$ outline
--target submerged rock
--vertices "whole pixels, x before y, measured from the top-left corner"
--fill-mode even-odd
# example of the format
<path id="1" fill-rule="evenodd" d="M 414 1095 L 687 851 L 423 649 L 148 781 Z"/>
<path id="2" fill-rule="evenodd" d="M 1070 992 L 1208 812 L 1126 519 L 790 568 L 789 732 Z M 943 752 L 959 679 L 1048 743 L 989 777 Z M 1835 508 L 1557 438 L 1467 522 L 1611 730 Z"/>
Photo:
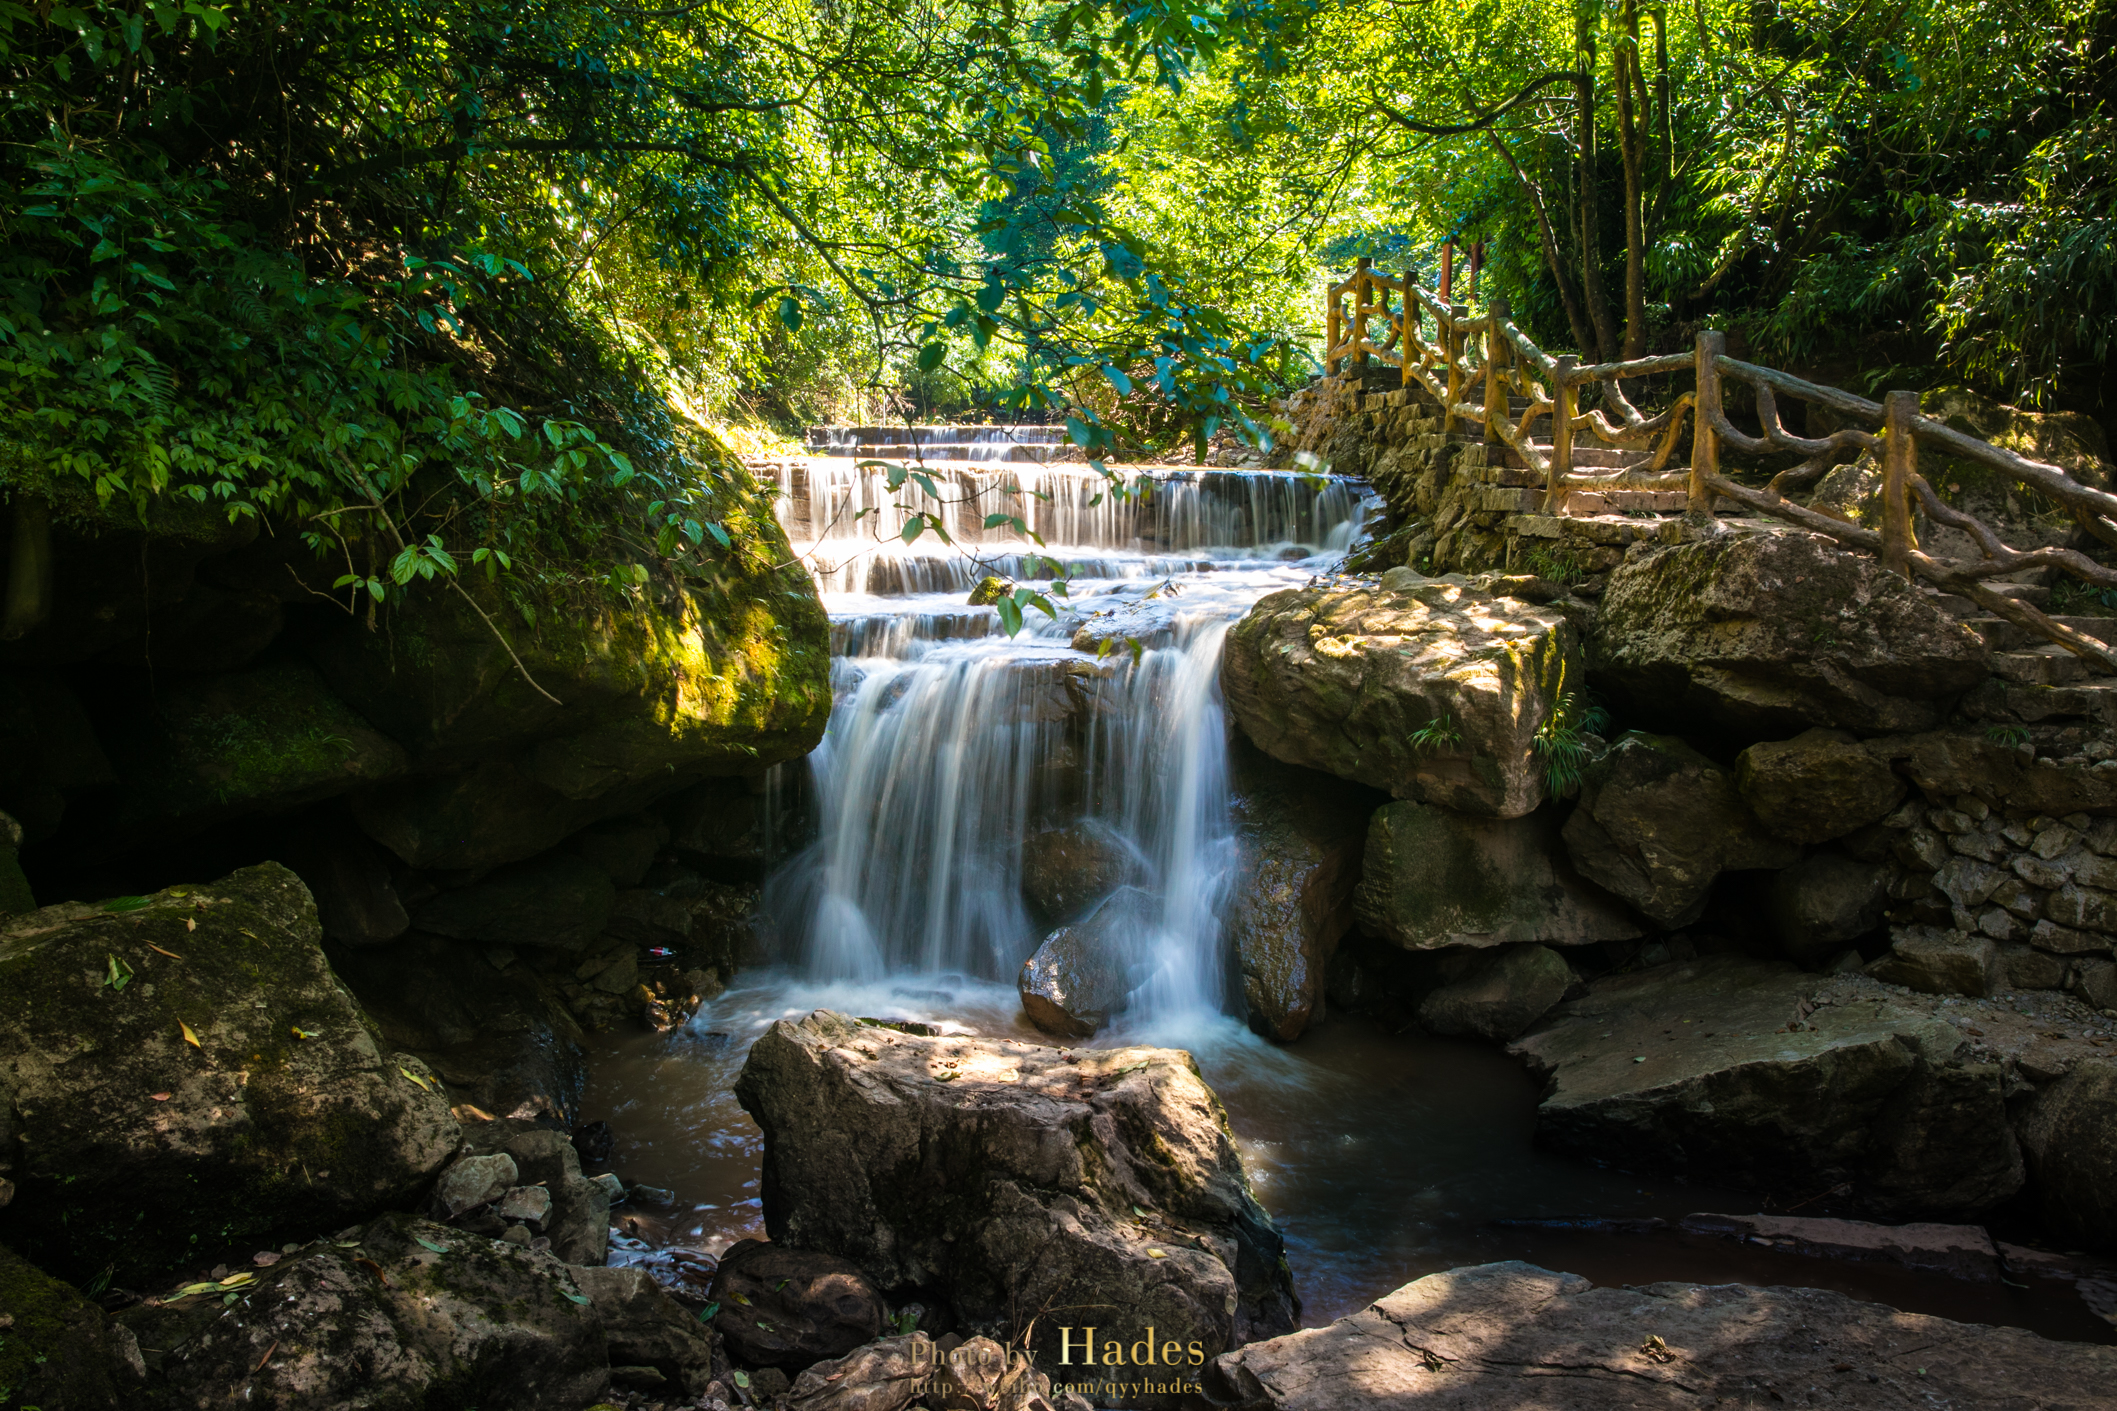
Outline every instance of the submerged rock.
<path id="1" fill-rule="evenodd" d="M 1974 1325 L 1914 1314 L 1816 1289 L 1661 1283 L 1635 1288 L 1599 1288 L 1580 1277 L 1507 1261 L 1422 1277 L 1334 1324 L 1249 1346 L 1218 1359 L 1207 1384 L 1217 1404 L 1245 1411 L 1339 1411 L 1351 1407 L 1508 1411 L 1531 1406 L 1689 1411 L 1701 1406 L 1765 1406 L 1794 1401 L 1798 1389 L 1827 1388 L 1831 1406 L 1876 1411 L 1914 1405 L 2084 1407 L 2102 1403 L 2117 1372 L 2117 1348 L 2051 1341 L 2017 1328 Z"/>
<path id="2" fill-rule="evenodd" d="M 1584 774 L 1580 801 L 1562 830 L 1568 852 L 1580 872 L 1665 927 L 1685 926 L 1702 912 L 1713 881 L 1721 872 L 1786 867 L 1799 858 L 1798 848 L 1765 832 L 1739 794 L 1734 776 L 1679 739 L 1632 730 L 1621 736 Z"/>
<path id="3" fill-rule="evenodd" d="M 1701 719 L 1756 737 L 1819 725 L 1871 732 L 1929 730 L 1939 724 L 1951 700 L 1986 676 L 1990 658 L 1981 637 L 1877 561 L 1807 533 L 1734 533 L 1628 556 L 1607 581 L 1592 653 L 1599 681 L 1642 717 L 1670 724 Z"/>
<path id="4" fill-rule="evenodd" d="M 1379 809 L 1370 822 L 1354 907 L 1363 930 L 1409 950 L 1531 942 L 1564 945 L 1637 938 L 1643 930 L 1619 901 L 1578 877 L 1566 858 L 1553 808 L 1514 820 L 1478 817 L 1402 800 Z"/>
<path id="5" fill-rule="evenodd" d="M 881 1296 L 856 1265 L 836 1256 L 754 1240 L 741 1240 L 724 1252 L 711 1286 L 710 1297 L 722 1306 L 714 1325 L 737 1361 L 750 1366 L 770 1365 L 795 1373 L 821 1360 L 841 1357 L 881 1335 L 888 1310 Z"/>
<path id="6" fill-rule="evenodd" d="M 1555 1150 L 1639 1169 L 1669 1170 L 1694 1179 L 1807 1189 L 1851 1182 L 1861 1197 L 1902 1216 L 1968 1216 L 1988 1209 L 2021 1187 L 2021 1158 L 2006 1120 L 1999 1065 L 1961 1060 L 1969 1039 L 1920 1004 L 1894 1004 L 1889 991 L 1859 977 L 1831 980 L 1777 964 L 1730 955 L 1601 979 L 1510 1048 L 1548 1080 L 1538 1115 L 1538 1142 Z"/>
<path id="7" fill-rule="evenodd" d="M 1446 981 L 1422 1000 L 1416 1013 L 1421 1026 L 1436 1034 L 1506 1040 L 1519 1036 L 1560 1001 L 1573 982 L 1573 973 L 1556 951 L 1537 945 L 1518 945 L 1471 953 L 1444 971 Z"/>
<path id="8" fill-rule="evenodd" d="M 189 1236 L 202 1229 L 241 1239 L 341 1222 L 411 1195 L 451 1157 L 459 1130 L 436 1081 L 419 1059 L 379 1048 L 364 1013 L 324 960 L 315 907 L 295 874 L 268 862 L 210 883 L 92 906 L 70 902 L 0 923 L 0 1110 L 18 1194 L 0 1216 L 0 1236 L 31 1257 L 84 1277 L 114 1263 L 121 1279 L 151 1272 L 193 1253 Z"/>
<path id="9" fill-rule="evenodd" d="M 1545 770 L 1534 741 L 1569 692 L 1584 689 L 1585 676 L 1575 631 L 1556 610 L 1482 594 L 1462 584 L 1421 580 L 1399 592 L 1386 587 L 1288 589 L 1264 597 L 1229 631 L 1223 648 L 1222 683 L 1230 712 L 1250 739 L 1271 756 L 1415 800 L 1491 817 L 1512 818 L 1528 814 L 1546 798 Z"/>
<path id="10" fill-rule="evenodd" d="M 1061 1037 L 1092 1038 L 1121 1006 L 1145 975 L 1146 929 L 1154 923 L 1155 898 L 1139 888 L 1126 887 L 1111 895 L 1079 922 L 1053 931 L 1017 973 L 1017 986 L 1025 1015 L 1041 1030 Z"/>
<path id="11" fill-rule="evenodd" d="M 1233 810 L 1240 850 L 1224 927 L 1240 970 L 1250 1026 L 1267 1037 L 1290 1042 L 1322 1013 L 1329 960 L 1353 920 L 1352 896 L 1359 876 L 1368 816 L 1378 799 L 1375 792 L 1320 773 L 1278 763 L 1238 740 L 1231 743 Z"/>
<path id="12" fill-rule="evenodd" d="M 1296 1307 L 1279 1234 L 1253 1196 L 1218 1100 L 1181 1051 L 1129 1047 L 1073 1053 L 1010 1041 L 913 1036 L 820 1011 L 799 1023 L 778 1022 L 751 1048 L 735 1093 L 764 1131 L 763 1205 L 772 1241 L 851 1259 L 893 1299 L 918 1291 L 945 1291 L 959 1326 L 1005 1340 L 1034 1324 L 1038 1360 L 1051 1366 L 1059 1322 L 1047 1310 L 1111 1307 L 1161 1337 L 1218 1351 L 1293 1328 Z"/>

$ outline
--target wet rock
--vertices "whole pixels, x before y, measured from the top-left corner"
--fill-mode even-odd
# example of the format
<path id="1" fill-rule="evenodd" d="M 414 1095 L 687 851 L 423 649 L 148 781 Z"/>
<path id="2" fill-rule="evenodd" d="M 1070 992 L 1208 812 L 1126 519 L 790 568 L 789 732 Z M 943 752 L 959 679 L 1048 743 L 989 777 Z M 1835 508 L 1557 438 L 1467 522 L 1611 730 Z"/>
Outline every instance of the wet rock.
<path id="1" fill-rule="evenodd" d="M 145 1369 L 136 1342 L 128 1329 L 107 1325 L 103 1311 L 78 1293 L 0 1246 L 0 1344 L 0 1404 L 53 1411 L 113 1411 L 136 1399 Z"/>
<path id="2" fill-rule="evenodd" d="M 1571 859 L 1582 874 L 1666 927 L 1686 925 L 1702 911 L 1713 881 L 1723 871 L 1786 867 L 1798 858 L 1798 848 L 1764 832 L 1740 795 L 1733 775 L 1678 739 L 1632 731 L 1621 736 L 1584 774 L 1579 805 L 1567 820 L 1562 834 Z"/>
<path id="3" fill-rule="evenodd" d="M 880 1336 L 888 1314 L 883 1298 L 855 1263 L 830 1255 L 757 1240 L 741 1240 L 723 1253 L 709 1296 L 722 1307 L 713 1324 L 736 1360 L 747 1366 L 775 1366 L 795 1373 L 819 1361 L 841 1357 Z"/>
<path id="4" fill-rule="evenodd" d="M 1151 894 L 1129 886 L 1114 893 L 1079 923 L 1054 930 L 1023 966 L 1016 980 L 1025 1015 L 1041 1030 L 1062 1037 L 1087 1038 L 1099 1031 L 1145 975 L 1145 930 L 1151 924 L 1156 903 Z"/>
<path id="5" fill-rule="evenodd" d="M 53 1258 L 56 1273 L 87 1275 L 115 1263 L 123 1280 L 190 1254 L 189 1234 L 209 1227 L 235 1240 L 330 1225 L 409 1196 L 450 1157 L 458 1128 L 436 1083 L 419 1059 L 378 1048 L 362 1011 L 325 962 L 314 905 L 294 873 L 266 863 L 213 882 L 95 906 L 69 902 L 0 923 L 0 1053 L 19 1194 L 0 1216 L 0 1235 L 31 1258 Z"/>
<path id="6" fill-rule="evenodd" d="M 1186 1053 L 1125 1047 L 1072 1053 L 1008 1041 L 916 1036 L 818 1011 L 800 1024 L 779 1022 L 753 1045 L 735 1093 L 766 1134 L 762 1202 L 773 1241 L 834 1254 L 857 1263 L 890 1297 L 912 1289 L 946 1289 L 961 1326 L 1004 1339 L 1027 1323 L 1026 1310 L 1113 1305 L 1165 1337 L 1217 1351 L 1292 1328 L 1295 1309 L 1281 1238 L 1253 1196 L 1219 1104 Z"/>
<path id="7" fill-rule="evenodd" d="M 967 599 L 967 605 L 973 607 L 990 606 L 1013 593 L 1015 586 L 1011 580 L 988 574 L 974 586 Z"/>
<path id="8" fill-rule="evenodd" d="M 1951 699 L 1979 682 L 1989 670 L 1987 649 L 1978 635 L 1877 562 L 1805 533 L 1736 533 L 1630 555 L 1611 575 L 1603 595 L 1593 663 L 1611 695 L 1645 719 L 1707 721 L 1755 737 L 1819 726 L 1868 731 L 1918 731 L 1937 726 Z"/>
<path id="9" fill-rule="evenodd" d="M 1620 902 L 1576 875 L 1561 843 L 1557 813 L 1549 808 L 1519 819 L 1492 819 L 1402 800 L 1377 810 L 1370 822 L 1355 903 L 1356 917 L 1365 932 L 1411 950 L 1532 942 L 1567 945 L 1636 938 L 1643 931 Z"/>
<path id="10" fill-rule="evenodd" d="M 235 1315 L 216 1297 L 196 1297 L 130 1310 L 119 1318 L 151 1353 L 150 1374 L 173 1406 L 205 1408 L 239 1404 L 287 1408 L 328 1407 L 359 1411 L 405 1411 L 428 1406 L 492 1405 L 536 1411 L 575 1411 L 601 1394 L 609 1377 L 608 1341 L 592 1297 L 576 1285 L 577 1271 L 508 1243 L 392 1214 L 365 1226 L 352 1249 L 319 1243 L 260 1271 Z"/>
<path id="11" fill-rule="evenodd" d="M 583 949 L 599 935 L 610 917 L 616 894 L 604 869 L 582 857 L 557 854 L 500 870 L 470 886 L 442 893 L 414 909 L 414 920 L 421 931 L 489 945 L 534 946 L 571 950 Z"/>
<path id="12" fill-rule="evenodd" d="M 1478 593 L 1461 584 L 1433 581 L 1406 588 L 1289 589 L 1264 597 L 1229 631 L 1223 650 L 1222 683 L 1231 714 L 1251 740 L 1271 756 L 1415 800 L 1489 817 L 1515 818 L 1532 812 L 1546 797 L 1545 770 L 1533 742 L 1568 690 L 1580 691 L 1586 679 L 1574 630 L 1556 610 Z"/>
<path id="13" fill-rule="evenodd" d="M 667 1295 L 645 1269 L 595 1267 L 570 1270 L 579 1292 L 588 1297 L 604 1332 L 611 1366 L 650 1367 L 659 1372 L 666 1383 L 696 1393 L 702 1391 L 711 1374 L 717 1339 L 688 1310 Z"/>
<path id="14" fill-rule="evenodd" d="M 1761 824 L 1774 835 L 1795 843 L 1812 844 L 1840 837 L 1885 818 L 1906 795 L 1907 783 L 1847 732 L 1818 728 L 1784 741 L 1754 743 L 1737 758 L 1736 775 L 1741 794 Z"/>
<path id="15" fill-rule="evenodd" d="M 1445 982 L 1421 1001 L 1416 1015 L 1421 1026 L 1436 1034 L 1510 1040 L 1521 1034 L 1557 1004 L 1573 982 L 1572 972 L 1558 953 L 1544 946 L 1522 945 L 1471 953 L 1444 965 Z"/>
<path id="16" fill-rule="evenodd" d="M 2067 1073 L 2038 1092 L 2021 1127 L 2021 1142 L 2044 1219 L 2065 1238 L 2104 1252 L 2117 1251 L 2117 1064 L 2101 1058 L 2076 1061 Z"/>
<path id="17" fill-rule="evenodd" d="M 447 1218 L 453 1219 L 465 1212 L 498 1200 L 514 1187 L 519 1173 L 513 1158 L 503 1153 L 459 1158 L 445 1170 L 436 1184 L 434 1198 Z"/>
<path id="18" fill-rule="evenodd" d="M 1600 980 L 1510 1047 L 1548 1082 L 1538 1113 L 1538 1143 L 1568 1154 L 1748 1186 L 1817 1188 L 1855 1180 L 1861 1195 L 1908 1216 L 1965 1215 L 1987 1205 L 1990 1194 L 2020 1185 L 2018 1157 L 2006 1137 L 1996 1071 L 1958 1066 L 1967 1038 L 1916 1004 L 1892 1005 L 1888 991 L 1863 979 L 1830 980 L 1775 963 L 1724 954 Z M 1825 1004 L 1826 987 L 1851 985 L 1859 998 Z M 1981 1130 L 1954 1129 L 1950 1112 L 1985 1123 Z"/>
<path id="19" fill-rule="evenodd" d="M 516 1162 L 519 1183 L 540 1186 L 551 1195 L 551 1212 L 543 1222 L 553 1255 L 571 1265 L 602 1266 L 608 1257 L 610 1197 L 603 1185 L 582 1175 L 578 1156 L 567 1133 L 530 1122 L 503 1119 L 466 1124 L 462 1148 L 467 1155 L 505 1154 Z"/>
<path id="20" fill-rule="evenodd" d="M 1584 1278 L 1513 1262 L 1451 1270 L 1418 1280 L 1331 1325 L 1244 1348 L 1218 1359 L 1207 1382 L 1218 1404 L 1246 1411 L 1337 1411 L 1350 1406 L 1401 1408 L 1445 1405 L 1453 1411 L 1515 1411 L 1526 1406 L 1621 1407 L 1674 1411 L 1702 1406 L 1775 1406 L 1827 1387 L 1832 1406 L 1874 1411 L 1917 1402 L 1961 1406 L 2086 1406 L 2099 1403 L 2117 1369 L 2117 1348 L 2049 1341 L 2021 1329 L 1956 1323 L 1814 1289 L 1663 1283 L 1634 1288 L 1598 1288 Z"/>
<path id="21" fill-rule="evenodd" d="M 1380 798 L 1372 791 L 1270 759 L 1240 740 L 1231 745 L 1233 814 L 1241 851 L 1223 929 L 1240 968 L 1250 1027 L 1281 1042 L 1296 1038 L 1323 1011 L 1328 961 L 1353 920 L 1352 896 L 1359 874 L 1368 816 Z"/>
<path id="22" fill-rule="evenodd" d="M 1022 848 L 1022 894 L 1033 916 L 1046 926 L 1057 926 L 1076 919 L 1132 877 L 1138 862 L 1122 838 L 1094 821 L 1082 821 L 1062 828 L 1048 829 L 1029 836 Z"/>
<path id="23" fill-rule="evenodd" d="M 1891 873 L 1886 865 L 1861 861 L 1834 850 L 1818 850 L 1781 871 L 1772 879 L 1771 918 L 1780 942 L 1787 953 L 1804 962 L 1817 963 L 1879 929 L 1888 903 L 1887 889 Z"/>
<path id="24" fill-rule="evenodd" d="M 415 933 L 388 945 L 339 951 L 334 967 L 378 1024 L 389 1045 L 416 1054 L 441 1075 L 461 1101 L 482 1114 L 502 1117 L 574 1121 L 586 1080 L 582 1030 L 567 1009 L 551 978 L 519 962 L 497 967 L 489 948 Z"/>
<path id="25" fill-rule="evenodd" d="M 2004 984 L 1998 947 L 1990 938 L 1929 926 L 1904 926 L 1892 930 L 1891 952 L 1866 968 L 1877 980 L 1930 994 L 1990 995 Z"/>
<path id="26" fill-rule="evenodd" d="M 1978 1282 L 1996 1282 L 2003 1276 L 1999 1250 L 1989 1233 L 1980 1226 L 1921 1223 L 1894 1225 L 1831 1218 L 1700 1213 L 1685 1217 L 1680 1226 L 1687 1232 L 1722 1235 L 1804 1255 L 1843 1260 L 1893 1263 L 1908 1268 Z"/>

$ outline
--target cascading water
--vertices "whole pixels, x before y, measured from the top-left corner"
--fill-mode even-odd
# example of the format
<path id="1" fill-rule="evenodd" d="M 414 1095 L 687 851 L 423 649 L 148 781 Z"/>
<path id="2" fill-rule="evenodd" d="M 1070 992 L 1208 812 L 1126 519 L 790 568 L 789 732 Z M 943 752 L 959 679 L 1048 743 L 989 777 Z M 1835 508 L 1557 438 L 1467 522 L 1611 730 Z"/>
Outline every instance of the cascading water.
<path id="1" fill-rule="evenodd" d="M 1037 916 L 1023 894 L 1025 845 L 1041 831 L 1085 826 L 1123 863 L 1136 1018 L 1217 1012 L 1224 1001 L 1219 916 L 1234 853 L 1217 660 L 1228 624 L 1266 591 L 1306 580 L 1325 544 L 1349 542 L 1358 500 L 1342 483 L 1274 472 L 1181 470 L 1122 498 L 1088 466 L 940 467 L 961 547 L 908 551 L 900 531 L 918 501 L 871 468 L 809 460 L 780 468 L 784 514 L 797 551 L 812 563 L 833 618 L 835 711 L 827 739 L 811 758 L 820 823 L 819 841 L 776 873 L 767 896 L 793 960 L 815 981 L 872 981 L 906 973 L 1009 981 L 1055 918 Z M 1028 578 L 1032 556 L 1072 568 L 1070 611 L 1005 638 L 992 608 L 969 608 L 959 594 L 987 573 Z M 1072 634 L 1117 609 L 1137 634 L 1088 633 L 1116 650 L 1075 650 Z M 1046 541 L 1040 549 L 1010 525 L 985 528 L 988 514 L 1017 514 Z"/>

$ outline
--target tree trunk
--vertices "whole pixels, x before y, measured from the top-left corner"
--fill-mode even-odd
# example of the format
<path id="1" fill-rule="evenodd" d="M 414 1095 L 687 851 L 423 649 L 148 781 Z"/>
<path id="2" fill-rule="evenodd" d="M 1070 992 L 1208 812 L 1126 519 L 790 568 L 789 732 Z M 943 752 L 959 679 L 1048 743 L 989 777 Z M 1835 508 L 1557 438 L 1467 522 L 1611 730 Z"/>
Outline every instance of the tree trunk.
<path id="1" fill-rule="evenodd" d="M 1643 174 L 1643 128 L 1651 119 L 1651 113 L 1640 113 L 1638 98 L 1644 87 L 1637 50 L 1637 13 L 1628 3 L 1626 14 L 1629 44 L 1621 40 L 1615 56 L 1615 81 L 1618 89 L 1619 132 L 1624 174 L 1624 217 L 1626 252 L 1623 356 L 1628 359 L 1643 356 L 1646 344 L 1646 325 L 1644 279 Z"/>
<path id="2" fill-rule="evenodd" d="M 1543 196 L 1497 134 L 1488 130 L 1485 135 L 1492 146 L 1508 165 L 1527 196 L 1536 220 L 1541 249 L 1556 286 L 1576 344 L 1584 349 L 1591 345 L 1593 334 L 1575 283 L 1557 240 Z"/>
<path id="3" fill-rule="evenodd" d="M 1601 271 L 1596 140 L 1594 54 L 1593 43 L 1584 21 L 1580 32 L 1582 66 L 1576 81 L 1578 116 L 1577 145 L 1579 157 L 1579 218 L 1583 297 L 1595 334 L 1592 350 L 1597 361 L 1614 361 L 1621 344 Z M 1583 343 L 1582 353 L 1591 352 L 1591 345 Z"/>

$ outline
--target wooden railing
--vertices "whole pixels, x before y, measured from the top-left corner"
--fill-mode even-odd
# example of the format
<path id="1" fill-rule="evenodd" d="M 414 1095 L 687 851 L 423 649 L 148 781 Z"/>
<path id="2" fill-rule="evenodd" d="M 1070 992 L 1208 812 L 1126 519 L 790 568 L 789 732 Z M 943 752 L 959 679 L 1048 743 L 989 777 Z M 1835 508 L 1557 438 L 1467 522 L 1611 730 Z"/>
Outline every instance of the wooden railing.
<path id="1" fill-rule="evenodd" d="M 2081 483 L 2060 467 L 2028 459 L 1921 414 L 1917 392 L 1891 390 L 1880 403 L 1726 355 L 1724 333 L 1700 331 L 1692 351 L 1596 365 L 1542 351 L 1513 322 L 1502 298 L 1475 314 L 1420 286 L 1410 270 L 1397 277 L 1376 273 L 1364 258 L 1350 278 L 1327 287 L 1326 374 L 1363 373 L 1373 359 L 1400 369 L 1402 386 L 1421 388 L 1441 406 L 1444 431 L 1480 426 L 1487 444 L 1509 446 L 1544 483 L 1543 513 L 1563 514 L 1569 494 L 1581 488 L 1685 490 L 1689 517 L 1708 524 L 1717 496 L 1876 556 L 1899 575 L 1917 575 L 2070 649 L 2104 671 L 2117 672 L 2117 651 L 1987 584 L 1999 575 L 2030 569 L 2060 569 L 2098 587 L 2117 587 L 2117 571 L 2070 547 L 2013 550 L 1979 519 L 1942 501 L 1917 468 L 1920 446 L 1985 466 L 2056 501 L 2103 543 L 2117 545 L 2117 495 Z M 1883 468 L 1881 529 L 1869 530 L 1786 498 L 1835 466 L 1871 448 Z M 1932 522 L 1964 531 L 1981 550 L 1976 560 L 1940 559 L 1919 549 L 1913 529 L 1913 498 Z M 1749 455 L 1795 453 L 1805 458 L 1760 486 L 1743 485 L 1720 471 L 1723 444 Z M 1622 385 L 1626 380 L 1690 373 L 1694 382 L 1652 417 L 1636 408 Z M 1782 396 L 1820 405 L 1850 424 L 1819 438 L 1787 431 L 1778 409 Z M 1575 468 L 1573 451 L 1584 435 L 1613 448 L 1651 453 L 1642 466 L 1600 471 Z M 1733 426 L 1723 407 L 1723 387 L 1730 378 L 1751 388 L 1761 436 Z M 1669 470 L 1685 421 L 1692 425 L 1688 467 Z M 1583 393 L 1596 388 L 1601 406 L 1582 412 Z M 1539 422 L 1548 422 L 1548 453 L 1534 435 Z M 1387 330 L 1374 341 L 1376 320 Z"/>

